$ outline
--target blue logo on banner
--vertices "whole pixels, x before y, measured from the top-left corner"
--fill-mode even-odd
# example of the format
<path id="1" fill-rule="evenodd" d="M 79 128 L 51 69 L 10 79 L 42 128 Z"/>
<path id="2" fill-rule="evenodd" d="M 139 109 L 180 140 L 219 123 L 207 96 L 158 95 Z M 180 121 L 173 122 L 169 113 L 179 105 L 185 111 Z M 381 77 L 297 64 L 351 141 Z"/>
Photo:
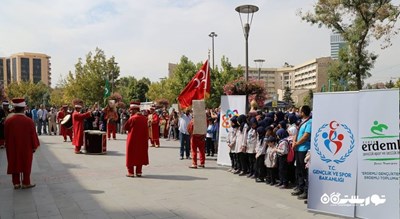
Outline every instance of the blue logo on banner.
<path id="1" fill-rule="evenodd" d="M 348 126 L 344 124 L 340 124 L 336 121 L 332 121 L 328 124 L 323 124 L 318 130 L 314 138 L 314 147 L 317 154 L 319 155 L 320 159 L 326 163 L 334 162 L 337 164 L 343 163 L 350 155 L 353 151 L 355 144 L 354 136 L 351 130 Z M 322 148 L 318 147 L 321 145 L 325 146 Z"/>

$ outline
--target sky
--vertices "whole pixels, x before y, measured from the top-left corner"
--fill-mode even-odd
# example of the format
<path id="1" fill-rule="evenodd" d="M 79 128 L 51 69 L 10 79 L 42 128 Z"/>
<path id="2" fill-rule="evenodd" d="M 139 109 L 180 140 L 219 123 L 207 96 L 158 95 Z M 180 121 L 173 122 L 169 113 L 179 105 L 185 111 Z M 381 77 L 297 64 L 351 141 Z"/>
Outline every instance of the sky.
<path id="1" fill-rule="evenodd" d="M 18 52 L 33 52 L 44 53 L 51 56 L 52 72 L 52 86 L 54 86 L 72 70 L 79 58 L 83 58 L 97 47 L 103 50 L 108 58 L 114 56 L 121 70 L 120 76 L 133 76 L 138 79 L 145 77 L 157 82 L 168 74 L 168 63 L 178 63 L 183 54 L 195 63 L 205 62 L 212 47 L 212 38 L 207 35 L 214 31 L 218 36 L 214 38 L 215 65 L 219 66 L 222 56 L 227 57 L 233 66 L 245 65 L 245 41 L 239 16 L 235 9 L 239 5 L 250 4 L 258 6 L 260 10 L 254 14 L 249 37 L 249 67 L 256 67 L 254 59 L 264 59 L 263 68 L 279 68 L 286 62 L 292 65 L 298 65 L 319 57 L 330 57 L 330 30 L 313 26 L 301 20 L 297 14 L 298 10 L 309 11 L 317 0 L 263 0 L 253 1 L 231 0 L 62 0 L 0 0 L 0 57 L 6 57 Z M 385 50 L 380 49 L 380 42 L 371 43 L 369 49 L 380 55 L 372 72 L 372 77 L 366 80 L 367 83 L 395 80 L 400 77 L 400 34 L 393 39 L 393 45 Z M 398 4 L 400 0 L 392 1 Z"/>

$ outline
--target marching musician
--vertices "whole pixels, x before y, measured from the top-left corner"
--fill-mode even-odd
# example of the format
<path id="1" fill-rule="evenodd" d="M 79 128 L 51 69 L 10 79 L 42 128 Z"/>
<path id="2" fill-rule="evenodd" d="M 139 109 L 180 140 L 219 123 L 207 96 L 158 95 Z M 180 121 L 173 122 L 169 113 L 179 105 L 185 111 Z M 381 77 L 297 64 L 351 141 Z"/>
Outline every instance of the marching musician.
<path id="1" fill-rule="evenodd" d="M 64 127 L 66 126 L 61 125 L 61 121 L 63 120 L 65 116 L 69 114 L 68 109 L 68 105 L 64 104 L 66 105 L 62 105 L 62 110 L 61 108 L 57 115 L 57 123 L 60 124 L 59 127 L 60 132 L 64 139 L 64 143 L 65 142 L 67 141 L 67 137 L 68 135 L 70 140 L 72 143 L 72 127 L 70 128 Z"/>
<path id="2" fill-rule="evenodd" d="M 145 116 L 140 113 L 140 102 L 131 102 L 129 110 L 131 114 L 130 118 L 128 120 L 124 125 L 124 129 L 128 131 L 128 135 L 126 143 L 126 165 L 128 172 L 127 177 L 134 177 L 135 172 L 137 177 L 142 177 L 142 165 L 149 165 L 148 148 L 148 120 Z M 133 169 L 136 167 L 136 170 Z"/>
<path id="3" fill-rule="evenodd" d="M 40 144 L 35 128 L 34 122 L 23 113 L 27 102 L 22 98 L 13 98 L 12 102 L 15 112 L 10 114 L 6 119 L 4 124 L 5 128 L 6 153 L 8 162 L 7 173 L 12 175 L 12 181 L 15 189 L 28 189 L 36 186 L 35 184 L 31 184 L 30 177 L 33 157 L 33 153 L 36 151 Z M 22 185 L 21 182 L 21 177 L 22 179 Z"/>
<path id="4" fill-rule="evenodd" d="M 190 136 L 190 144 L 192 160 L 192 165 L 188 167 L 190 168 L 194 168 L 195 169 L 198 167 L 205 168 L 205 142 L 206 134 L 204 133 L 194 133 L 195 126 L 197 126 L 195 120 L 194 114 L 187 128 L 188 132 Z M 199 154 L 200 165 L 197 165 L 197 154 Z M 202 122 L 197 119 L 197 123 Z M 200 130 L 205 132 L 207 130 Z M 208 123 L 205 120 L 204 123 Z"/>
<path id="5" fill-rule="evenodd" d="M 152 106 L 150 109 L 150 113 L 148 117 L 149 132 L 149 136 L 151 145 L 151 147 L 160 147 L 159 134 L 159 124 L 160 120 L 158 115 L 155 110 L 155 106 Z"/>
<path id="6" fill-rule="evenodd" d="M 104 111 L 105 113 L 105 118 L 107 121 L 107 135 L 109 141 L 112 133 L 112 135 L 113 139 L 116 140 L 116 132 L 117 126 L 118 114 L 115 106 L 115 102 L 111 101 L 110 101 L 108 106 L 106 107 Z"/>
<path id="7" fill-rule="evenodd" d="M 84 119 L 91 117 L 91 110 L 89 110 L 85 113 L 81 113 L 81 109 L 83 108 L 83 101 L 79 99 L 75 99 L 73 102 L 74 109 L 75 109 L 73 113 L 72 112 L 73 131 L 73 135 L 74 137 L 72 143 L 75 147 L 75 154 L 81 154 L 81 146 L 83 145 L 84 129 Z"/>
<path id="8" fill-rule="evenodd" d="M 98 103 L 96 102 L 93 107 L 92 115 L 93 119 L 92 126 L 93 130 L 98 130 L 100 129 L 99 125 L 100 127 L 100 116 L 101 114 L 99 108 Z"/>

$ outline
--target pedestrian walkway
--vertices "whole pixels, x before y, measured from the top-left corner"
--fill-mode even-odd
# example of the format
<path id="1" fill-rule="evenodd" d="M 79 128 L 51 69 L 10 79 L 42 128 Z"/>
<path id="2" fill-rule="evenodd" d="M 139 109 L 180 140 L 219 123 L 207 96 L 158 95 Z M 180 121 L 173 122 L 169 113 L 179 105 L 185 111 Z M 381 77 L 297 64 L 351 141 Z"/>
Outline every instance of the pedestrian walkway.
<path id="1" fill-rule="evenodd" d="M 94 155 L 74 154 L 71 142 L 63 142 L 62 136 L 51 136 L 41 135 L 40 139 L 41 145 L 34 155 L 34 159 L 32 171 L 32 183 L 36 183 L 36 188 L 24 190 L 14 190 L 11 181 L 11 176 L 6 174 L 7 162 L 5 150 L 0 150 L 0 219 L 15 218 L 27 219 L 34 218 L 91 218 L 95 219 L 106 218 L 113 218 L 117 219 L 126 218 L 148 219 L 157 218 L 306 218 L 335 218 L 331 216 L 312 213 L 308 212 L 304 203 L 290 195 L 290 190 L 282 190 L 263 184 L 256 184 L 253 180 L 228 173 L 226 167 L 221 167 L 216 164 L 216 158 L 206 160 L 206 169 L 189 169 L 192 160 L 179 160 L 179 142 L 161 140 L 161 148 L 149 148 L 150 165 L 143 168 L 143 178 L 127 178 L 125 164 L 125 149 L 126 135 L 117 135 L 117 140 L 108 140 L 107 155 Z"/>

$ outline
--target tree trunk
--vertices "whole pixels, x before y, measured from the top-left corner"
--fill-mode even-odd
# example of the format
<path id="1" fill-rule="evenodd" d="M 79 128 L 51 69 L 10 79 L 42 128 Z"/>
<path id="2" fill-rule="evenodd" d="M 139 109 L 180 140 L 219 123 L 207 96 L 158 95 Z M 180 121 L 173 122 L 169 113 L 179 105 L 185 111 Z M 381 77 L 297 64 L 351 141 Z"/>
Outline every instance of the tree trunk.
<path id="1" fill-rule="evenodd" d="M 362 89 L 362 85 L 361 74 L 362 73 L 358 72 L 356 74 L 356 81 L 357 89 L 360 90 Z"/>

